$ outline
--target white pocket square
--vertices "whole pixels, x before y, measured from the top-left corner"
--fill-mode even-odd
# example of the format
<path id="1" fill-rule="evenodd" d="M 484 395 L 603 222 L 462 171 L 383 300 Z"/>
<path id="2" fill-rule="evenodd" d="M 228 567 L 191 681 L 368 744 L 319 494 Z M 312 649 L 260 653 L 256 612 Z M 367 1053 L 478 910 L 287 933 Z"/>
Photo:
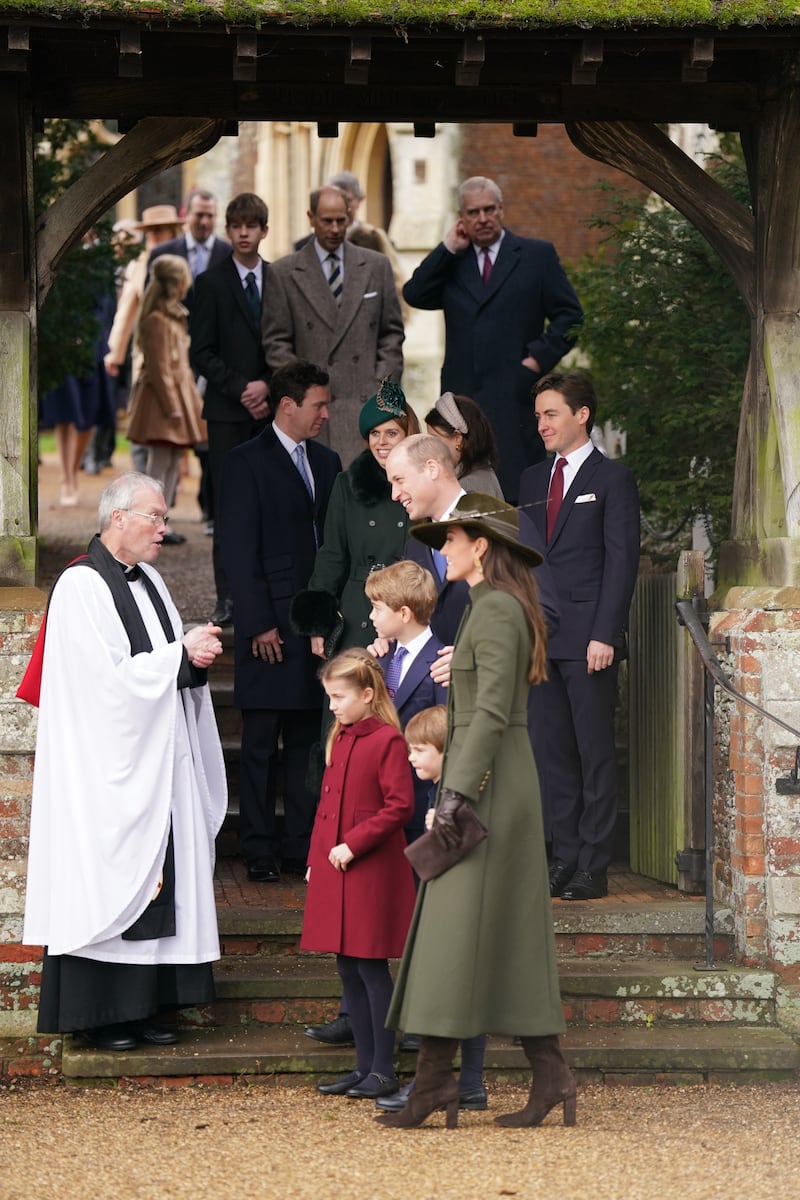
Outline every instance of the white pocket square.
<path id="1" fill-rule="evenodd" d="M 364 294 L 363 299 L 370 299 L 375 297 L 379 294 L 377 291 L 373 291 Z"/>
<path id="2" fill-rule="evenodd" d="M 586 503 L 591 502 L 595 502 L 597 498 L 595 493 L 586 493 L 576 497 L 575 504 Z"/>

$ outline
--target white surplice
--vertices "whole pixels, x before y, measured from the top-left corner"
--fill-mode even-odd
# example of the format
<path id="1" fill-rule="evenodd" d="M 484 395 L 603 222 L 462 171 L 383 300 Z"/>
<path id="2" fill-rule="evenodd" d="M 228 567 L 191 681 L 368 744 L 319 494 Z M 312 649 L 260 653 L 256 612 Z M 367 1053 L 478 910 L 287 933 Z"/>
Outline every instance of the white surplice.
<path id="1" fill-rule="evenodd" d="M 162 595 L 177 641 L 168 642 L 142 581 L 129 584 L 154 649 L 131 657 L 130 644 L 107 585 L 93 568 L 77 565 L 64 572 L 53 593 L 48 612 L 33 787 L 24 943 L 47 946 L 51 955 L 77 955 L 101 961 L 142 964 L 210 962 L 219 957 L 213 878 L 215 838 L 225 816 L 227 795 L 223 757 L 208 687 L 177 689 L 177 678 L 182 656 L 182 622 L 163 581 L 154 569 L 142 566 Z M 171 821 L 174 841 L 176 936 L 134 942 L 120 937 L 152 901 L 161 875 Z"/>

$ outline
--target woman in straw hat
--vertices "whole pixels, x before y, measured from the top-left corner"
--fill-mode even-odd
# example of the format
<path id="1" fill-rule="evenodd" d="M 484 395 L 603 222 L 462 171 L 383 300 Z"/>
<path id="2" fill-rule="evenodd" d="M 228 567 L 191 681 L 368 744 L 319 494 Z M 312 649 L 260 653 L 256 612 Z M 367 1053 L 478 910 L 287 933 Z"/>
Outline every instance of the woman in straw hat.
<path id="1" fill-rule="evenodd" d="M 457 635 L 452 659 L 445 758 L 433 824 L 445 845 L 459 844 L 460 831 L 455 812 L 465 798 L 488 829 L 488 837 L 447 872 L 421 886 L 389 1013 L 388 1025 L 423 1032 L 414 1090 L 404 1110 L 378 1120 L 392 1129 L 417 1126 L 435 1109 L 446 1108 L 448 1128 L 458 1123 L 458 1089 L 451 1067 L 458 1040 L 485 1033 L 519 1037 L 535 1077 L 526 1108 L 498 1119 L 499 1125 L 537 1126 L 554 1106 L 563 1102 L 565 1124 L 575 1122 L 575 1083 L 558 1046 L 563 1027 L 537 776 L 526 726 L 528 690 L 545 676 L 546 632 L 530 568 L 541 562 L 541 555 L 520 541 L 517 509 L 495 498 L 475 492 L 461 497 L 448 520 L 411 526 L 412 536 L 446 555 L 448 580 L 466 580 L 471 598 Z"/>

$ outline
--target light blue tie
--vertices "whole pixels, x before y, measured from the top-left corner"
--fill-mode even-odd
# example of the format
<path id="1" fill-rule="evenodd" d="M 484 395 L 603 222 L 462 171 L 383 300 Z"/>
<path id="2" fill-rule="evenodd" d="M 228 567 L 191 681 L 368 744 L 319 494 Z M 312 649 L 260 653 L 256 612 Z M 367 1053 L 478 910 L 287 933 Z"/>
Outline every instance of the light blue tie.
<path id="1" fill-rule="evenodd" d="M 431 553 L 432 553 L 434 563 L 440 582 L 445 579 L 447 568 L 447 560 L 446 556 L 436 549 L 432 549 Z"/>
<path id="2" fill-rule="evenodd" d="M 310 477 L 306 466 L 304 449 L 302 445 L 297 445 L 294 453 L 297 469 L 310 496 L 313 501 L 314 493 Z"/>
<path id="3" fill-rule="evenodd" d="M 204 272 L 207 266 L 207 248 L 205 244 L 195 243 L 194 253 L 192 267 L 192 273 L 194 279 L 200 274 Z"/>
<path id="4" fill-rule="evenodd" d="M 400 683 L 403 662 L 408 652 L 405 646 L 397 646 L 395 651 L 386 668 L 385 675 L 385 681 L 388 693 L 391 699 L 394 699 Z"/>

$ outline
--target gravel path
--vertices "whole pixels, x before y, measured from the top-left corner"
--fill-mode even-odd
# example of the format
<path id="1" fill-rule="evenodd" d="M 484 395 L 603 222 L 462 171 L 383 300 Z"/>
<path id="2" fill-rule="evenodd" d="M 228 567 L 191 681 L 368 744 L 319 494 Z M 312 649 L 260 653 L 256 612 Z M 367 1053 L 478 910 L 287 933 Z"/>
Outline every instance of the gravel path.
<path id="1" fill-rule="evenodd" d="M 492 1087 L 489 1113 L 462 1114 L 458 1131 L 445 1132 L 441 1113 L 419 1131 L 382 1131 L 373 1124 L 374 1105 L 321 1097 L 308 1086 L 278 1088 L 243 1083 L 232 1088 L 86 1090 L 42 1085 L 0 1090 L 0 1196 L 5 1200 L 196 1200 L 207 1197 L 223 1200 L 483 1200 L 506 1196 L 538 1200 L 798 1200 L 800 1183 L 797 1130 L 800 1126 L 800 1087 L 793 1085 L 643 1089 L 593 1086 L 579 1089 L 578 1127 L 564 1130 L 552 1115 L 540 1130 L 507 1131 L 493 1126 L 492 1115 L 518 1106 L 523 1092 L 509 1086 Z"/>

